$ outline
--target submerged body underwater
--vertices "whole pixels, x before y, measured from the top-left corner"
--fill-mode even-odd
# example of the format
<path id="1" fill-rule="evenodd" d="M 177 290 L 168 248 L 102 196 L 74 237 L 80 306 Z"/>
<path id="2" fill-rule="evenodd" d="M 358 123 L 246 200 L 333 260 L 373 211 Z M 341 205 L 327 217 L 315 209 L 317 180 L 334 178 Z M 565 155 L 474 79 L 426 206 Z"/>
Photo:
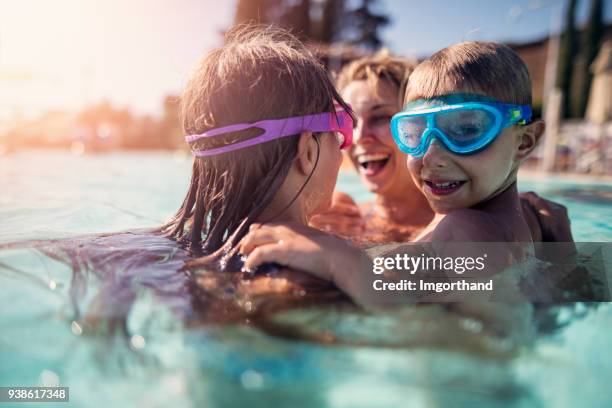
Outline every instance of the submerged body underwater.
<path id="1" fill-rule="evenodd" d="M 607 349 L 612 339 L 612 308 L 609 303 L 556 305 L 534 315 L 532 336 L 510 336 L 492 332 L 481 320 L 435 305 L 398 307 L 394 310 L 363 311 L 339 293 L 324 288 L 312 295 L 298 289 L 280 297 L 271 289 L 256 293 L 242 290 L 243 280 L 210 272 L 186 273 L 183 266 L 192 255 L 174 241 L 153 232 L 177 207 L 185 188 L 191 160 L 165 153 L 116 153 L 85 158 L 64 153 L 25 151 L 3 158 L 0 167 L 3 194 L 0 200 L 0 299 L 2 310 L 0 328 L 0 386 L 69 386 L 72 406 L 215 406 L 270 405 L 356 407 L 412 405 L 467 406 L 610 406 L 612 399 L 606 379 L 612 378 L 612 366 Z M 554 180 L 543 183 L 518 181 L 520 190 L 531 189 L 568 207 L 576 241 L 612 241 L 612 186 Z M 353 173 L 342 173 L 339 189 L 361 199 L 367 199 Z"/>

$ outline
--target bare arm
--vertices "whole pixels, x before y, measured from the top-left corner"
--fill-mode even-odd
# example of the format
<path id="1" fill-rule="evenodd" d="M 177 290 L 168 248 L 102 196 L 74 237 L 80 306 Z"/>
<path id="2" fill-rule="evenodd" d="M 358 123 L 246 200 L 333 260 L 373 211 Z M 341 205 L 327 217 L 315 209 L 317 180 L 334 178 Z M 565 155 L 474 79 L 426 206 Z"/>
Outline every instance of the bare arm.
<path id="1" fill-rule="evenodd" d="M 343 239 L 306 226 L 293 224 L 267 224 L 265 225 L 253 225 L 250 231 L 240 244 L 240 252 L 247 256 L 245 267 L 252 268 L 268 262 L 275 262 L 285 266 L 311 274 L 321 279 L 332 282 L 341 290 L 350 296 L 358 303 L 366 303 L 372 296 L 373 265 L 370 256 L 363 250 Z M 477 257 L 482 255 L 482 245 L 474 245 L 473 242 L 489 241 L 493 243 L 505 241 L 498 228 L 491 228 L 492 223 L 476 211 L 458 211 L 456 216 L 450 216 L 436 228 L 432 245 L 437 255 L 444 257 Z M 517 258 L 507 245 L 495 244 L 487 248 L 489 263 L 486 274 L 491 275 L 507 267 L 512 260 Z M 405 244 L 390 244 L 385 246 L 385 257 L 394 257 L 414 248 L 407 248 Z"/>

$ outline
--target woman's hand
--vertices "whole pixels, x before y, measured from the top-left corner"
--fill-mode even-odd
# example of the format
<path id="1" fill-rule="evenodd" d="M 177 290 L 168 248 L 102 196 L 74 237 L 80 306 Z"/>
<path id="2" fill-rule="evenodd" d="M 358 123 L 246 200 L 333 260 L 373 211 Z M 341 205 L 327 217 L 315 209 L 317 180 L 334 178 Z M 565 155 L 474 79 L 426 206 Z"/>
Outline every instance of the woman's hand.
<path id="1" fill-rule="evenodd" d="M 317 229 L 335 234 L 345 238 L 359 237 L 364 234 L 366 227 L 366 223 L 357 204 L 348 194 L 340 192 L 334 192 L 331 206 L 327 211 L 313 215 L 309 220 L 309 225 Z"/>
<path id="2" fill-rule="evenodd" d="M 534 233 L 534 242 L 540 241 L 543 242 L 573 242 L 573 238 L 570 225 L 570 221 L 566 207 L 562 205 L 543 198 L 533 192 L 520 193 L 520 196 L 523 212 L 531 227 L 534 219 L 539 223 L 540 229 L 540 234 Z"/>
<path id="3" fill-rule="evenodd" d="M 566 257 L 575 254 L 576 250 L 571 230 L 567 209 L 565 206 L 543 198 L 532 192 L 527 192 L 520 195 L 521 203 L 524 216 L 532 232 L 532 236 L 535 246 L 537 258 L 551 262 L 558 262 L 562 260 Z M 558 244 L 549 244 L 552 242 Z"/>
<path id="4" fill-rule="evenodd" d="M 293 269 L 311 274 L 321 279 L 332 282 L 341 290 L 355 299 L 359 298 L 363 283 L 371 274 L 371 262 L 365 252 L 354 246 L 344 239 L 331 235 L 310 227 L 297 224 L 253 224 L 248 234 L 244 237 L 239 245 L 239 251 L 246 256 L 245 268 L 254 268 L 265 263 L 274 262 Z"/>

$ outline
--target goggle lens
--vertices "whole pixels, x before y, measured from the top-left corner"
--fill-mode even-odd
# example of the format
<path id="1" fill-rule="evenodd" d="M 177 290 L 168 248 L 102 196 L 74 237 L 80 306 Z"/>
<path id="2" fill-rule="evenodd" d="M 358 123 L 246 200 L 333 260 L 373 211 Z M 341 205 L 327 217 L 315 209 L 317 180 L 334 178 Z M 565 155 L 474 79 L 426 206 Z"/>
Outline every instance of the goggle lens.
<path id="1" fill-rule="evenodd" d="M 421 116 L 417 116 L 413 117 L 404 117 L 399 120 L 397 124 L 399 138 L 400 138 L 403 144 L 410 148 L 417 148 L 421 142 L 421 137 L 427 126 L 426 118 Z"/>
<path id="2" fill-rule="evenodd" d="M 442 112 L 435 115 L 435 121 L 436 127 L 458 146 L 465 146 L 473 144 L 486 135 L 495 125 L 496 120 L 494 115 L 489 111 L 482 109 L 468 109 L 466 110 L 461 110 Z"/>

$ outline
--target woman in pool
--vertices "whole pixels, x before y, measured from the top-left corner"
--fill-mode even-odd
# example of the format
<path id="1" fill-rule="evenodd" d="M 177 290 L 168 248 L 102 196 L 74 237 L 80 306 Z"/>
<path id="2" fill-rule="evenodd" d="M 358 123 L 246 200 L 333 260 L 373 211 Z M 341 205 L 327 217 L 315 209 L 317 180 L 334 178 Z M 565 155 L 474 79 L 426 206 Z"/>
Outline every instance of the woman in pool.
<path id="1" fill-rule="evenodd" d="M 338 192 L 334 193 L 332 209 L 311 218 L 310 223 L 314 227 L 358 240 L 372 242 L 404 242 L 414 240 L 432 219 L 434 214 L 426 200 L 414 184 L 406 164 L 406 155 L 402 153 L 392 139 L 390 128 L 390 118 L 401 110 L 404 91 L 408 78 L 414 67 L 412 61 L 392 56 L 384 50 L 372 56 L 359 59 L 345 66 L 339 74 L 336 87 L 342 96 L 351 106 L 357 118 L 353 144 L 347 151 L 348 156 L 357 171 L 364 186 L 375 195 L 375 199 L 360 206 L 346 193 Z M 565 207 L 541 198 L 534 193 L 521 194 L 524 215 L 531 229 L 534 242 L 545 241 L 573 241 Z"/>

